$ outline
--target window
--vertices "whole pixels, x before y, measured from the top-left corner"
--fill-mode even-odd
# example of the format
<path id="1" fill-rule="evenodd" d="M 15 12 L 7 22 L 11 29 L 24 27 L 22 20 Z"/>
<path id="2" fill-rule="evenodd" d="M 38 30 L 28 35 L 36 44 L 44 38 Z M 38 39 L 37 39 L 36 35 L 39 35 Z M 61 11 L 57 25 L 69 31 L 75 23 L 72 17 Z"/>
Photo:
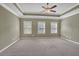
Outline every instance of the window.
<path id="1" fill-rule="evenodd" d="M 57 22 L 51 22 L 51 33 L 57 33 Z"/>
<path id="2" fill-rule="evenodd" d="M 45 22 L 41 21 L 39 21 L 38 24 L 38 34 L 45 34 Z"/>
<path id="3" fill-rule="evenodd" d="M 32 34 L 32 21 L 24 21 L 23 25 L 24 23 L 24 34 Z"/>

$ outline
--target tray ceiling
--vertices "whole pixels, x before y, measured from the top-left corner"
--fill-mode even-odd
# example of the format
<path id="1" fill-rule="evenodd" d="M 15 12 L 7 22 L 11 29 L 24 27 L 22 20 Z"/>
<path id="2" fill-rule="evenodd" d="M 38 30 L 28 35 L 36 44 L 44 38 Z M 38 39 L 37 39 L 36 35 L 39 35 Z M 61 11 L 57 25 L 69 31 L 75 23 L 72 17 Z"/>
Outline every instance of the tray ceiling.
<path id="1" fill-rule="evenodd" d="M 45 10 L 41 7 L 46 4 L 44 3 L 18 3 L 16 4 L 18 8 L 19 8 L 22 13 L 27 14 L 45 14 L 41 11 Z M 50 3 L 50 6 L 55 5 L 57 5 L 57 7 L 52 10 L 56 10 L 56 12 L 52 12 L 48 14 L 51 15 L 61 15 L 71 9 L 77 4 L 75 3 Z"/>

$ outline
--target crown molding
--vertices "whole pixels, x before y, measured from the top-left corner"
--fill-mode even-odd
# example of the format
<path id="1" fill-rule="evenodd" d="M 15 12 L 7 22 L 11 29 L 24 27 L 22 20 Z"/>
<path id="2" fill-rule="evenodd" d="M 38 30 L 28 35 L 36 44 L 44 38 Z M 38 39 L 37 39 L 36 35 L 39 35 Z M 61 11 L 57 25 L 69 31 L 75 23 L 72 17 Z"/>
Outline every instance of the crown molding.
<path id="1" fill-rule="evenodd" d="M 16 3 L 12 3 L 16 6 L 14 7 L 18 7 L 16 8 L 23 14 L 22 10 L 19 4 Z"/>
<path id="2" fill-rule="evenodd" d="M 10 7 L 5 4 L 3 3 L 0 4 L 0 5 L 7 10 L 13 14 L 19 17 L 24 15 L 14 6 L 15 5 L 10 5 L 12 6 Z M 13 10 L 11 7 L 12 7 L 14 7 L 17 9 L 14 9 L 18 11 L 17 12 Z"/>
<path id="3" fill-rule="evenodd" d="M 24 15 L 19 18 L 29 18 L 40 19 L 60 19 L 58 20 L 62 19 L 59 17 L 47 16 L 41 16 L 29 15 Z"/>
<path id="4" fill-rule="evenodd" d="M 61 18 L 63 19 L 74 15 L 79 14 L 79 6 L 78 4 L 78 8 L 65 14 L 60 17 Z"/>
<path id="5" fill-rule="evenodd" d="M 62 13 L 61 16 L 67 14 L 69 12 L 74 10 L 75 8 L 76 10 L 75 6 L 76 8 L 79 4 L 76 4 L 74 5 Z"/>

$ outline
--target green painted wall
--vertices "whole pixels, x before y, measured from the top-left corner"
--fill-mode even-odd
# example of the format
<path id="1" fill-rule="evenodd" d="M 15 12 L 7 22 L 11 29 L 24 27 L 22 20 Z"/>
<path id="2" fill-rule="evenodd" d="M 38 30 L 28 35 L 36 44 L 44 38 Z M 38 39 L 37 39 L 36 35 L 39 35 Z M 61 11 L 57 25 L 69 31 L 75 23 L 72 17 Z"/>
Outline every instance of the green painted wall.
<path id="1" fill-rule="evenodd" d="M 75 15 L 74 15 L 70 17 L 63 19 L 61 26 L 61 34 L 67 37 L 71 40 L 79 42 L 79 14 Z"/>
<path id="2" fill-rule="evenodd" d="M 0 7 L 0 50 L 4 48 L 19 38 L 19 19 L 14 15 L 5 9 L 1 6 Z"/>
<path id="3" fill-rule="evenodd" d="M 54 36 L 58 35 L 59 37 L 60 33 L 60 30 L 61 26 L 60 25 L 61 21 L 59 20 L 46 19 L 32 19 L 28 18 L 30 19 L 22 18 L 20 20 L 21 25 L 20 26 L 21 31 L 20 29 L 21 33 L 20 32 L 21 36 L 39 36 L 37 37 L 44 36 L 42 37 L 46 36 L 44 37 L 50 36 Z M 31 26 L 33 27 L 32 32 L 34 32 L 30 35 L 24 35 L 23 32 L 23 21 L 30 21 L 28 20 L 32 21 L 33 25 Z M 45 21 L 46 23 L 46 33 L 44 34 L 37 34 L 37 25 L 38 21 Z M 50 22 L 58 22 L 58 33 L 56 34 L 51 34 L 50 31 Z"/>

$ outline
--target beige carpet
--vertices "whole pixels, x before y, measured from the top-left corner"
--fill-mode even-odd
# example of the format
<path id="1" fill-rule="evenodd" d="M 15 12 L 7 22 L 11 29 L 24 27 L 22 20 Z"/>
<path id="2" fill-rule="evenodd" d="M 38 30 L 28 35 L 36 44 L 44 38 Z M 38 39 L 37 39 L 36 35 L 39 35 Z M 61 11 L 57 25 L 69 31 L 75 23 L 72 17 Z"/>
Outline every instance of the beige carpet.
<path id="1" fill-rule="evenodd" d="M 16 43 L 0 54 L 2 56 L 79 56 L 79 45 L 74 44 L 64 40 L 58 37 L 57 38 L 55 37 L 44 37 L 46 38 L 40 37 L 41 38 L 37 37 L 33 37 L 29 38 L 30 37 L 26 38 L 22 38 L 22 40 L 20 40 Z"/>

